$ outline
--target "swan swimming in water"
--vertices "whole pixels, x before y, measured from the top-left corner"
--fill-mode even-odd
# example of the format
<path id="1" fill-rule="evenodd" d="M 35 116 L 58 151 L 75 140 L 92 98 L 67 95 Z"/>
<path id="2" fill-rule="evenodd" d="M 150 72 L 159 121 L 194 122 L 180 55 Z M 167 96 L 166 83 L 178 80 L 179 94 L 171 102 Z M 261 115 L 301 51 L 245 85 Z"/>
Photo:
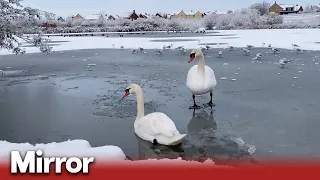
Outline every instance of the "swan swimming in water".
<path id="1" fill-rule="evenodd" d="M 125 93 L 122 99 L 126 97 L 131 94 L 136 94 L 137 106 L 137 115 L 136 119 L 134 123 L 134 130 L 137 135 L 142 139 L 150 142 L 154 144 L 154 145 L 159 144 L 170 146 L 177 145 L 181 143 L 186 134 L 180 134 L 176 127 L 174 122 L 165 114 L 160 112 L 155 112 L 144 116 L 144 105 L 143 92 L 140 86 L 136 84 L 131 84 L 126 88 Z"/>
<path id="2" fill-rule="evenodd" d="M 195 100 L 195 96 L 204 94 L 209 93 L 211 98 L 208 104 L 206 105 L 212 106 L 210 107 L 215 106 L 215 105 L 212 100 L 213 100 L 213 94 L 214 88 L 217 84 L 214 71 L 208 66 L 205 65 L 205 62 L 204 55 L 200 49 L 195 49 L 191 51 L 189 63 L 190 63 L 196 58 L 198 58 L 198 65 L 195 65 L 189 69 L 187 76 L 186 85 L 192 93 L 193 101 L 194 101 L 194 105 L 189 107 L 189 109 L 200 109 L 201 107 L 196 104 Z"/>

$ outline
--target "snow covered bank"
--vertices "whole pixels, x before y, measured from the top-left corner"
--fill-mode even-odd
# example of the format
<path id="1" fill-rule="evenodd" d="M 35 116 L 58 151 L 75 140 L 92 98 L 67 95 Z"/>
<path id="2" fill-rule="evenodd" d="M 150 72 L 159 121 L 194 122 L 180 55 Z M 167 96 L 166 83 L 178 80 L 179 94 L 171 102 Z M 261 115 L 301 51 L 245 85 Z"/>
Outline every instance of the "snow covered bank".
<path id="1" fill-rule="evenodd" d="M 60 157 L 64 156 L 71 157 L 71 156 L 78 157 L 95 157 L 97 163 L 107 163 L 121 165 L 141 165 L 145 166 L 146 164 L 151 165 L 159 165 L 163 164 L 180 165 L 182 164 L 187 165 L 216 165 L 213 161 L 209 159 L 203 163 L 195 161 L 186 161 L 180 158 L 174 159 L 160 159 L 162 160 L 153 159 L 133 161 L 125 161 L 126 157 L 123 151 L 119 147 L 107 145 L 109 146 L 92 147 L 88 141 L 84 140 L 70 140 L 58 143 L 54 142 L 46 144 L 40 144 L 32 145 L 28 143 L 12 143 L 5 141 L 0 141 L 0 163 L 4 163 L 9 161 L 10 151 L 15 150 L 20 151 L 21 155 L 24 156 L 28 150 L 36 150 L 41 149 L 46 157 L 52 156 Z"/>
<path id="2" fill-rule="evenodd" d="M 32 145 L 28 143 L 12 143 L 5 141 L 0 141 L 0 161 L 4 161 L 9 160 L 10 151 L 15 150 L 20 151 L 21 155 L 25 155 L 26 151 L 33 150 L 39 150 L 37 149 L 43 150 L 45 156 L 66 156 L 70 157 L 72 156 L 81 157 L 85 157 L 92 156 L 98 159 L 102 159 L 105 161 L 112 161 L 125 160 L 126 156 L 123 151 L 119 147 L 110 145 L 106 146 L 96 147 L 92 147 L 88 141 L 84 140 L 70 140 L 58 143 L 54 142 L 46 144 L 40 144 Z"/>
<path id="3" fill-rule="evenodd" d="M 183 46 L 188 49 L 197 48 L 207 43 L 221 43 L 224 45 L 214 46 L 211 47 L 217 47 L 224 48 L 228 46 L 240 47 L 244 47 L 249 44 L 258 47 L 266 47 L 269 43 L 274 47 L 287 49 L 291 49 L 293 44 L 298 44 L 303 50 L 320 50 L 320 44 L 315 42 L 320 42 L 320 36 L 315 36 L 320 33 L 320 29 L 266 29 L 264 30 L 225 30 L 215 31 L 219 33 L 206 34 L 208 36 L 188 37 L 174 37 L 152 38 L 133 38 L 128 37 L 122 38 L 123 37 L 116 38 L 94 37 L 52 37 L 48 38 L 54 43 L 54 41 L 68 41 L 59 43 L 60 45 L 53 47 L 53 51 L 77 50 L 82 49 L 118 48 L 123 45 L 125 49 L 134 49 L 140 47 L 147 49 L 162 49 L 164 45 L 174 44 L 174 47 Z M 39 49 L 34 47 L 25 47 L 27 53 L 35 53 L 39 52 Z M 0 50 L 0 54 L 11 54 L 8 50 Z M 159 40 L 176 40 L 176 42 L 159 42 Z M 182 39 L 188 39 L 188 41 L 179 41 Z M 261 45 L 265 42 L 265 46 Z"/>

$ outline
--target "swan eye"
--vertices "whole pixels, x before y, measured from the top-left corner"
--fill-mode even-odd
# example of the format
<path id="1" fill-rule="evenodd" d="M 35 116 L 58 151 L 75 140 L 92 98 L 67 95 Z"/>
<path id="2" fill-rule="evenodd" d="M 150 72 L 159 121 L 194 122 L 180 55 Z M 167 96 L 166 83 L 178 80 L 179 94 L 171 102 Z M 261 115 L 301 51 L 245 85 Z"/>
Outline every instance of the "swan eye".
<path id="1" fill-rule="evenodd" d="M 190 58 L 195 57 L 195 53 L 191 53 L 193 54 L 190 54 Z"/>
<path id="2" fill-rule="evenodd" d="M 130 93 L 129 92 L 131 88 L 129 88 L 125 90 L 126 93 Z"/>

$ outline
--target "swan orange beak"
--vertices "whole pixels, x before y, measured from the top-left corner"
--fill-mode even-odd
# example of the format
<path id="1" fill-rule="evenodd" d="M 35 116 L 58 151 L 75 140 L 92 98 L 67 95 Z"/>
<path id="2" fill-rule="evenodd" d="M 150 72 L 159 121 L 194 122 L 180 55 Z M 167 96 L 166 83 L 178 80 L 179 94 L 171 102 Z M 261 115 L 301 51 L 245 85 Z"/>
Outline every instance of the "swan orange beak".
<path id="1" fill-rule="evenodd" d="M 190 55 L 190 59 L 189 59 L 188 63 L 191 63 L 195 58 L 195 54 L 194 53 Z"/>
<path id="2" fill-rule="evenodd" d="M 129 95 L 129 91 L 126 91 L 123 97 L 121 98 L 123 99 Z"/>

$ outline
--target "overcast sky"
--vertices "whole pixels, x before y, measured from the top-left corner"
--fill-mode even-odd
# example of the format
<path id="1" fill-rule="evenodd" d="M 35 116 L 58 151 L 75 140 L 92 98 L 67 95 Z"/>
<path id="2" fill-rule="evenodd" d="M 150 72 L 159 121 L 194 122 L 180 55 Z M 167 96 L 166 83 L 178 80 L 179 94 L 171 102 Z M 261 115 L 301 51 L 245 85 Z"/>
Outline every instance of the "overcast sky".
<path id="1" fill-rule="evenodd" d="M 182 10 L 189 11 L 193 10 L 194 11 L 198 10 L 202 12 L 213 11 L 213 10 L 224 11 L 247 7 L 252 4 L 256 2 L 260 2 L 263 0 L 224 0 L 220 1 L 216 0 L 24 0 L 22 4 L 26 5 L 46 11 L 54 13 L 59 16 L 63 16 L 64 17 L 79 13 L 83 16 L 90 14 L 98 13 L 103 12 L 107 14 L 120 14 L 134 10 L 135 10 L 139 13 L 148 13 L 163 12 L 170 13 Z M 276 2 L 283 4 L 298 4 L 304 6 L 308 4 L 313 5 L 319 4 L 320 0 L 282 0 Z M 274 0 L 266 0 L 273 5 Z"/>

